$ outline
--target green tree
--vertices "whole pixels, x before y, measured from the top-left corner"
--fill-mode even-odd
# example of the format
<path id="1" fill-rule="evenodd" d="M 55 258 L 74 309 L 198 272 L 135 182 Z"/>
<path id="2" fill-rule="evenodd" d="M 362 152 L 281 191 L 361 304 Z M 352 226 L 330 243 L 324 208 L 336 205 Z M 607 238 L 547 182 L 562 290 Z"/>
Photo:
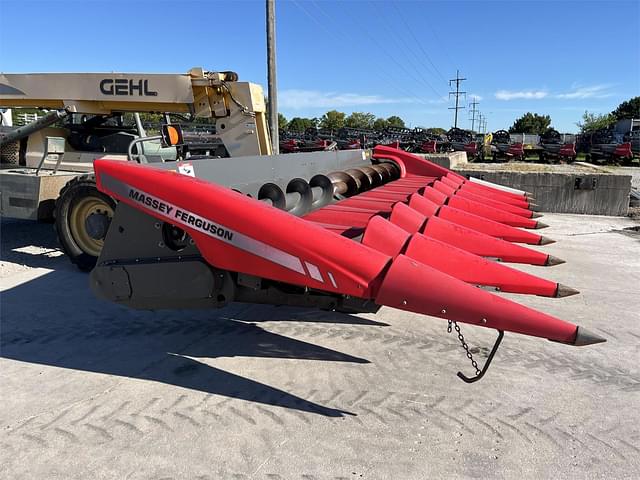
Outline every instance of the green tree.
<path id="1" fill-rule="evenodd" d="M 344 127 L 346 115 L 345 113 L 336 111 L 337 110 L 332 110 L 327 112 L 321 117 L 319 125 L 322 129 L 331 130 L 337 130 Z"/>
<path id="2" fill-rule="evenodd" d="M 612 113 L 616 120 L 631 118 L 637 119 L 640 118 L 640 96 L 638 96 L 626 101 L 621 103 Z"/>
<path id="3" fill-rule="evenodd" d="M 377 118 L 374 122 L 372 127 L 376 130 L 383 130 L 389 126 L 389 121 L 383 118 Z"/>
<path id="4" fill-rule="evenodd" d="M 588 111 L 585 111 L 582 117 L 582 121 L 576 123 L 583 133 L 597 130 L 601 129 L 605 129 L 612 125 L 616 121 L 616 117 L 613 113 L 603 114 L 589 113 Z"/>
<path id="5" fill-rule="evenodd" d="M 387 121 L 389 125 L 390 126 L 402 128 L 405 128 L 405 123 L 401 117 L 397 116 L 391 116 L 387 118 Z"/>
<path id="6" fill-rule="evenodd" d="M 513 125 L 509 129 L 509 133 L 518 133 L 541 134 L 545 133 L 549 128 L 551 123 L 551 119 L 549 115 L 540 115 L 529 112 L 516 120 Z"/>
<path id="7" fill-rule="evenodd" d="M 315 118 L 311 119 L 309 118 L 295 117 L 289 121 L 288 126 L 288 130 L 294 132 L 304 132 L 308 128 L 312 127 L 316 127 L 318 123 L 318 119 Z"/>
<path id="8" fill-rule="evenodd" d="M 355 128 L 365 128 L 372 129 L 376 118 L 372 113 L 356 112 L 352 112 L 345 120 L 345 126 Z"/>
<path id="9" fill-rule="evenodd" d="M 278 127 L 280 130 L 284 130 L 287 128 L 288 122 L 286 118 L 282 113 L 278 113 Z"/>
<path id="10" fill-rule="evenodd" d="M 443 128 L 437 127 L 427 128 L 426 131 L 427 133 L 435 135 L 441 135 L 446 133 L 448 131 Z"/>

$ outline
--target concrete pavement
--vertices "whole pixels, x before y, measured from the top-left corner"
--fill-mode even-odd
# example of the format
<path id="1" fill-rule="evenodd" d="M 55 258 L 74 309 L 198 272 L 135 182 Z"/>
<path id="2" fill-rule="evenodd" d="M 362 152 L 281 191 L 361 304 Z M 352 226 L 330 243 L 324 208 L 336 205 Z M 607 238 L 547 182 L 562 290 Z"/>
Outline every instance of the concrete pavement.
<path id="1" fill-rule="evenodd" d="M 568 261 L 561 266 L 520 268 L 579 289 L 582 294 L 560 299 L 507 295 L 520 302 L 577 323 L 608 339 L 606 344 L 577 348 L 508 333 L 485 379 L 470 386 L 457 379 L 456 371 L 473 372 L 455 336 L 446 334 L 446 322 L 385 308 L 376 315 L 346 315 L 289 308 L 237 305 L 218 311 L 132 311 L 96 300 L 88 289 L 88 276 L 75 270 L 57 250 L 51 226 L 2 220 L 0 359 L 0 479 L 272 479 L 577 478 L 638 478 L 640 466 L 640 234 L 626 228 L 639 225 L 625 218 L 546 214 L 543 221 L 551 226 L 542 233 L 559 242 L 539 248 Z M 482 364 L 495 337 L 493 331 L 462 325 L 462 330 Z"/>

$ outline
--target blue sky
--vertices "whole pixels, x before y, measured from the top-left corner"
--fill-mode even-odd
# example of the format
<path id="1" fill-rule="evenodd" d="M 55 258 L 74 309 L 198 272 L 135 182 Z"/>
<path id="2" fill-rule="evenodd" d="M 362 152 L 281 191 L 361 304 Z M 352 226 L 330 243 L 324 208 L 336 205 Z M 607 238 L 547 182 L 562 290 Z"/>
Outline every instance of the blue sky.
<path id="1" fill-rule="evenodd" d="M 584 111 L 607 113 L 624 100 L 640 94 L 640 1 L 523 1 L 473 2 L 276 0 L 279 108 L 286 116 L 320 116 L 329 109 L 372 112 L 378 116 L 400 115 L 410 125 L 451 127 L 453 120 L 447 80 L 454 77 L 457 68 L 468 80 L 463 83 L 468 105 L 473 95 L 479 98 L 479 110 L 487 117 L 489 131 L 509 127 L 515 118 L 528 111 L 550 115 L 556 129 L 572 132 Z M 76 71 L 185 72 L 194 65 L 213 70 L 235 70 L 242 79 L 266 85 L 265 1 L 161 0 L 45 0 L 0 0 L 0 72 L 72 72 Z M 459 126 L 470 127 L 468 109 L 460 113 Z"/>

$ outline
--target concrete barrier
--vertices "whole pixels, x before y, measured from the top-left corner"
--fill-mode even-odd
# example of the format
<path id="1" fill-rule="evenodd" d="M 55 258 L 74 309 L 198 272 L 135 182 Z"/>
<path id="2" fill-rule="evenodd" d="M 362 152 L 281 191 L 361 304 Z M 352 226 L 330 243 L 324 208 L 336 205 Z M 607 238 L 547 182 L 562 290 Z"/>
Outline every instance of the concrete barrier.
<path id="1" fill-rule="evenodd" d="M 628 211 L 631 186 L 631 175 L 613 172 L 601 167 L 585 165 L 544 165 L 514 162 L 503 164 L 469 164 L 452 168 L 464 176 L 472 176 L 514 188 L 521 189 L 531 193 L 535 196 L 536 210 L 551 212 L 619 216 L 627 215 Z"/>
<path id="2" fill-rule="evenodd" d="M 436 154 L 415 154 L 446 168 L 453 169 L 457 167 L 462 167 L 468 164 L 467 156 L 466 152 L 457 151 L 457 152 L 442 153 Z"/>

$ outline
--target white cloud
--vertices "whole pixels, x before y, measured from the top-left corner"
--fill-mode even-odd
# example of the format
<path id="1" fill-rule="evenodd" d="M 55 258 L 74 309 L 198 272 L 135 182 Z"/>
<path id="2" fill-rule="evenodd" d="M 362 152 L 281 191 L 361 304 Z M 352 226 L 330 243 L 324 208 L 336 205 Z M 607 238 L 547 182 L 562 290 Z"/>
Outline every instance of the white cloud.
<path id="1" fill-rule="evenodd" d="M 541 90 L 510 91 L 506 90 L 500 90 L 495 93 L 495 98 L 499 100 L 503 100 L 508 101 L 518 99 L 542 99 L 548 96 L 548 92 Z"/>
<path id="2" fill-rule="evenodd" d="M 278 103 L 281 108 L 295 109 L 316 108 L 336 108 L 348 106 L 386 104 L 409 103 L 413 101 L 411 99 L 403 98 L 391 98 L 378 95 L 364 95 L 351 93 L 324 92 L 312 90 L 305 90 L 292 89 L 280 91 L 279 94 Z"/>
<path id="3" fill-rule="evenodd" d="M 603 85 L 583 86 L 576 85 L 572 86 L 572 91 L 555 95 L 558 99 L 575 99 L 598 98 L 606 98 L 613 95 L 607 91 L 610 87 L 610 85 L 602 84 Z"/>
<path id="4" fill-rule="evenodd" d="M 483 100 L 483 97 L 474 93 L 469 95 L 469 98 L 473 100 L 474 98 L 476 102 L 477 100 L 478 102 Z"/>
<path id="5" fill-rule="evenodd" d="M 612 85 L 606 84 L 601 84 L 589 86 L 584 86 L 574 83 L 571 87 L 569 91 L 560 93 L 550 93 L 545 90 L 524 90 L 518 91 L 500 90 L 495 93 L 495 99 L 507 101 L 514 100 L 534 100 L 546 98 L 566 99 L 569 100 L 573 99 L 602 98 L 607 98 L 613 96 L 609 91 Z"/>

